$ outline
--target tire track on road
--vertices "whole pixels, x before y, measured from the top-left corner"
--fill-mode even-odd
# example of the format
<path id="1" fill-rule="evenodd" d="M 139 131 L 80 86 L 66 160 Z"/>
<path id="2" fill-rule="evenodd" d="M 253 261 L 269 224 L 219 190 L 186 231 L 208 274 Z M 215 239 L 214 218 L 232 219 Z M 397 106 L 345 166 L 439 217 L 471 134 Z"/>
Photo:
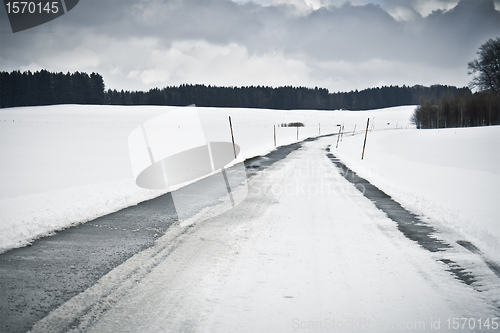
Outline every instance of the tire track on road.
<path id="1" fill-rule="evenodd" d="M 478 279 L 471 268 L 464 267 L 455 261 L 447 257 L 447 253 L 451 250 L 457 250 L 452 244 L 454 241 L 444 240 L 436 229 L 427 223 L 420 217 L 404 208 L 387 194 L 379 189 L 363 178 L 358 176 L 354 171 L 349 168 L 339 159 L 330 152 L 330 145 L 326 149 L 326 154 L 332 163 L 336 165 L 343 177 L 354 185 L 362 194 L 373 202 L 377 208 L 386 213 L 389 218 L 397 223 L 398 229 L 408 238 L 414 241 L 427 250 L 434 253 L 438 252 L 443 254 L 438 261 L 446 265 L 448 271 L 454 275 L 457 279 L 470 286 L 479 292 L 483 292 L 483 286 Z M 478 248 L 468 241 L 462 240 L 456 240 L 455 243 L 463 247 L 479 258 L 491 271 L 496 277 L 497 284 L 500 284 L 500 265 L 488 259 L 480 252 Z M 500 299 L 494 299 L 495 306 L 500 310 Z"/>

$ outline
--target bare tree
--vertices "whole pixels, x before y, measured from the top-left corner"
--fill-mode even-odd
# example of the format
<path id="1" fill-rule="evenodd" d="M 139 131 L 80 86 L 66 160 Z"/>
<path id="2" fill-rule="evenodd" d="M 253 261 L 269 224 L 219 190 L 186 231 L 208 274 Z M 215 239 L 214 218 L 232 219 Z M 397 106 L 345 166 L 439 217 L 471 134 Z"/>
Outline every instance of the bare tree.
<path id="1" fill-rule="evenodd" d="M 500 36 L 495 39 L 490 39 L 480 47 L 477 53 L 479 57 L 471 62 L 468 63 L 469 75 L 474 75 L 474 77 L 470 84 L 471 88 L 477 87 L 480 91 L 488 91 L 496 93 L 500 93 Z"/>

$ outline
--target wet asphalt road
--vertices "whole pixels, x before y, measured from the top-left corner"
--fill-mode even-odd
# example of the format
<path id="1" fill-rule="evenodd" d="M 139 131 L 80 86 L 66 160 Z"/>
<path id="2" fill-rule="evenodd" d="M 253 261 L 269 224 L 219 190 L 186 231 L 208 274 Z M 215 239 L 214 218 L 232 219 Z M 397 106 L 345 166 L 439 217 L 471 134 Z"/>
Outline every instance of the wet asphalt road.
<path id="1" fill-rule="evenodd" d="M 30 329 L 34 323 L 45 316 L 53 309 L 94 284 L 98 279 L 136 253 L 152 245 L 157 236 L 163 234 L 176 218 L 175 210 L 171 210 L 172 204 L 171 196 L 165 195 L 78 226 L 61 231 L 54 235 L 35 241 L 32 246 L 12 250 L 0 256 L 0 288 L 2 295 L 0 302 L 0 332 L 24 332 Z"/>
<path id="2" fill-rule="evenodd" d="M 0 255 L 0 332 L 11 333 L 26 332 L 39 320 L 43 318 L 51 311 L 96 283 L 100 278 L 135 254 L 149 247 L 177 220 L 171 193 L 159 197 L 102 217 L 78 226 L 61 231 L 54 235 L 35 241 L 32 246 L 16 249 Z M 364 179 L 358 176 L 332 155 L 327 147 L 326 154 L 341 171 L 345 178 L 351 182 L 393 220 L 403 234 L 431 252 L 447 250 L 451 245 L 436 237 L 436 230 Z M 194 214 L 202 209 L 215 203 L 225 193 L 219 192 L 220 186 L 211 185 L 216 181 L 215 177 L 209 177 L 179 190 L 193 198 L 190 214 Z M 282 147 L 264 156 L 250 159 L 245 162 L 247 178 L 270 166 L 275 162 L 286 157 L 290 152 L 301 147 L 301 142 Z M 443 259 L 442 261 L 457 278 L 469 285 L 475 281 L 475 277 L 451 260 Z M 479 250 L 470 242 L 458 240 L 458 244 L 481 256 Z M 500 278 L 500 267 L 495 263 L 486 261 L 491 270 Z"/>
<path id="3" fill-rule="evenodd" d="M 38 320 L 43 318 L 51 311 L 96 283 L 100 278 L 135 254 L 153 245 L 156 238 L 160 237 L 177 220 L 177 216 L 171 193 L 159 197 L 56 233 L 55 235 L 37 240 L 30 246 L 12 250 L 0 255 L 0 332 L 7 333 L 27 332 Z M 226 193 L 220 191 L 220 186 L 213 186 L 219 178 L 208 177 L 177 191 L 193 198 L 189 214 L 194 214 L 204 208 L 213 204 Z M 262 157 L 256 157 L 245 161 L 247 178 L 286 156 L 292 151 L 300 147 L 300 142 L 282 147 Z"/>

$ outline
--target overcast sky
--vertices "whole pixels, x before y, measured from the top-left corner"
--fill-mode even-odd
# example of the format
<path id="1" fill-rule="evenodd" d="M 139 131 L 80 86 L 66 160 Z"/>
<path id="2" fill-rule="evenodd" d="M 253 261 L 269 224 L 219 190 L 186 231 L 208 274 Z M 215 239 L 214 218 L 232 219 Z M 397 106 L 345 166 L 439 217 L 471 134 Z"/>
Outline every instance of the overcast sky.
<path id="1" fill-rule="evenodd" d="M 107 89 L 143 90 L 186 83 L 227 86 L 264 85 L 269 86 L 287 85 L 328 88 L 331 92 L 352 90 L 387 85 L 443 84 L 465 86 L 472 79 L 467 74 L 467 63 L 475 58 L 478 47 L 489 39 L 500 36 L 500 0 L 316 0 L 80 0 L 79 4 L 65 15 L 46 24 L 22 32 L 12 33 L 6 15 L 5 8 L 0 9 L 0 70 L 34 70 L 45 69 L 55 72 L 98 72 L 104 77 Z"/>

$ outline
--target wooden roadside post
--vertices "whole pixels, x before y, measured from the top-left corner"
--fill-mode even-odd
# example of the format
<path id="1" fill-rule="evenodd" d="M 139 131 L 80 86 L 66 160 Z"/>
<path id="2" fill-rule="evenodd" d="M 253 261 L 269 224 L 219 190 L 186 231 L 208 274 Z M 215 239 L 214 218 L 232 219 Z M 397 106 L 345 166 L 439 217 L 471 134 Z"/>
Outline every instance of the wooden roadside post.
<path id="1" fill-rule="evenodd" d="M 339 131 L 336 145 L 336 148 L 338 148 L 338 146 L 340 138 L 341 131 L 341 127 L 339 127 Z"/>
<path id="2" fill-rule="evenodd" d="M 362 155 L 361 159 L 364 159 L 364 155 L 366 143 L 368 130 L 369 126 L 369 119 L 368 117 L 367 124 L 365 134 L 364 142 L 363 147 Z"/>
<path id="3" fill-rule="evenodd" d="M 221 170 L 225 183 L 228 193 L 231 204 L 234 209 L 235 205 L 235 204 L 231 188 L 227 175 L 225 171 L 224 166 Z M 231 134 L 232 141 L 233 147 L 233 149 L 235 160 L 237 157 L 235 146 L 233 131 L 231 119 L 230 115 L 229 118 L 229 122 Z"/>
<path id="4" fill-rule="evenodd" d="M 230 115 L 229 117 L 229 121 L 231 134 L 232 139 L 233 149 L 235 160 L 237 157 L 235 146 L 233 131 L 231 119 Z"/>
<path id="5" fill-rule="evenodd" d="M 273 125 L 274 131 L 274 146 L 276 146 L 276 125 Z"/>

